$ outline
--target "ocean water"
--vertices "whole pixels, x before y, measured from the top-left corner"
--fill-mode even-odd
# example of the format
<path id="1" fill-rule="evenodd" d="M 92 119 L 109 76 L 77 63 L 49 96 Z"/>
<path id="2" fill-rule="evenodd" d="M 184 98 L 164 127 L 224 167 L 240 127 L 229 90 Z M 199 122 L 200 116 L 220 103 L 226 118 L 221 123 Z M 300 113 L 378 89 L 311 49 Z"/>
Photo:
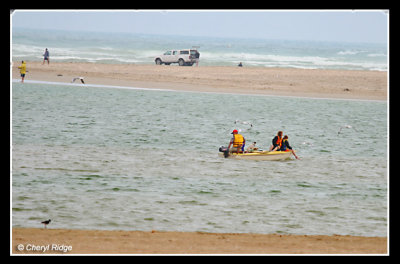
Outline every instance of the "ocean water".
<path id="1" fill-rule="evenodd" d="M 12 82 L 12 226 L 17 227 L 41 227 L 40 221 L 52 218 L 51 228 L 123 230 L 146 230 L 257 233 L 387 236 L 388 209 L 387 134 L 387 102 L 377 101 L 334 100 L 168 91 L 121 89 L 109 87 Z M 254 141 L 265 150 L 278 130 L 283 130 L 301 160 L 277 161 L 238 161 L 218 157 L 218 147 L 228 144 L 233 128 L 240 129 L 248 142 Z M 252 123 L 253 127 L 246 126 L 245 121 Z"/>
<path id="2" fill-rule="evenodd" d="M 222 38 L 151 35 L 122 33 L 104 33 L 51 30 L 37 30 L 13 28 L 12 33 L 12 61 L 42 61 L 45 48 L 50 50 L 50 60 L 58 62 L 83 62 L 106 63 L 154 64 L 154 57 L 171 49 L 185 49 L 197 46 L 200 53 L 200 65 L 225 66 L 236 66 L 240 61 L 245 66 L 277 67 L 313 69 L 377 70 L 387 72 L 388 58 L 387 44 L 307 41 Z"/>

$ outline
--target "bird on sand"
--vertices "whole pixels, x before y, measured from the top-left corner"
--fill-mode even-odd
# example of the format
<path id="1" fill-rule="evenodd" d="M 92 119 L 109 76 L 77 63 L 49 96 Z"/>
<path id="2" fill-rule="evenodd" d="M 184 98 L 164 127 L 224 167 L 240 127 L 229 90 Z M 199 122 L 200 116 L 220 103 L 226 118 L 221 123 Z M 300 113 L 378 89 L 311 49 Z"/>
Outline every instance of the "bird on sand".
<path id="1" fill-rule="evenodd" d="M 44 228 L 47 228 L 47 226 L 51 221 L 51 219 L 47 219 L 49 220 L 43 221 L 40 223 L 44 224 Z"/>

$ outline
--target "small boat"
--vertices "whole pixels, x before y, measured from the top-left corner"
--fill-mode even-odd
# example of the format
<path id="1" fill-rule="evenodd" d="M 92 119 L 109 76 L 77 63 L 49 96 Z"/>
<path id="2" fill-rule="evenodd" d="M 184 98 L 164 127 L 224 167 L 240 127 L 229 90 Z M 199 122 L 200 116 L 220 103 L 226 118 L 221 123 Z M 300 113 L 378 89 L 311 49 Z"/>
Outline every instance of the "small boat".
<path id="1" fill-rule="evenodd" d="M 239 159 L 247 160 L 266 161 L 274 161 L 290 159 L 292 154 L 291 151 L 256 151 L 249 153 L 229 153 L 226 151 L 221 151 L 221 147 L 218 155 L 221 157 Z"/>

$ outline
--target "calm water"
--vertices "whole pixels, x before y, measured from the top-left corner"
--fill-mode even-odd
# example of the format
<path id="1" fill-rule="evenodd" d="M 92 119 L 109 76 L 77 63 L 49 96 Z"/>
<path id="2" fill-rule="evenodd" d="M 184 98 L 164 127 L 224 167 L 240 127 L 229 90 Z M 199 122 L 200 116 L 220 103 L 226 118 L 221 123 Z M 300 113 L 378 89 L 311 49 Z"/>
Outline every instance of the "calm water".
<path id="1" fill-rule="evenodd" d="M 332 234 L 374 236 L 387 236 L 387 102 L 331 100 L 182 92 L 134 90 L 81 86 L 22 83 L 12 83 L 12 226 L 23 227 L 41 227 L 40 221 L 52 218 L 51 228 L 190 231 L 307 234 Z M 233 128 L 241 129 L 248 142 L 255 140 L 262 148 L 267 148 L 278 130 L 283 130 L 302 159 L 279 162 L 236 161 L 217 157 L 219 145 L 227 145 Z M 252 128 L 245 124 L 234 124 L 235 120 L 252 122 Z M 343 128 L 338 135 L 339 128 L 349 124 L 353 128 Z"/>
<path id="2" fill-rule="evenodd" d="M 200 47 L 200 65 L 236 66 L 241 61 L 244 66 L 275 67 L 317 69 L 373 70 L 387 71 L 388 57 L 387 44 L 308 41 L 282 40 L 197 37 L 152 35 L 119 33 L 80 32 L 55 30 L 38 30 L 13 28 L 12 33 L 12 61 L 42 61 L 45 48 L 49 48 L 51 61 L 62 62 L 122 63 L 139 64 L 154 64 L 154 58 L 168 50 L 175 49 L 187 49 L 195 46 Z"/>

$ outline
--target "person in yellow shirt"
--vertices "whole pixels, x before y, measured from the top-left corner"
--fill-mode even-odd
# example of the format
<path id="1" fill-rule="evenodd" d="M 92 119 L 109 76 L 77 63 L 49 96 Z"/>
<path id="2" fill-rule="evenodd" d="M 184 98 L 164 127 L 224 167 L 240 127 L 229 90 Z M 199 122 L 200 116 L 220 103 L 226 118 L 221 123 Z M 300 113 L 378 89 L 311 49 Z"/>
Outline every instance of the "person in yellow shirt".
<path id="1" fill-rule="evenodd" d="M 233 134 L 233 137 L 230 142 L 228 148 L 230 152 L 237 152 L 235 153 L 243 152 L 244 150 L 245 142 L 245 138 L 240 134 L 238 134 L 238 130 L 235 129 L 231 134 Z M 231 148 L 229 147 L 234 146 Z"/>
<path id="2" fill-rule="evenodd" d="M 22 61 L 21 67 L 20 65 L 18 68 L 19 69 L 20 69 L 21 78 L 23 79 L 21 81 L 23 84 L 25 76 L 26 72 L 26 62 Z"/>

